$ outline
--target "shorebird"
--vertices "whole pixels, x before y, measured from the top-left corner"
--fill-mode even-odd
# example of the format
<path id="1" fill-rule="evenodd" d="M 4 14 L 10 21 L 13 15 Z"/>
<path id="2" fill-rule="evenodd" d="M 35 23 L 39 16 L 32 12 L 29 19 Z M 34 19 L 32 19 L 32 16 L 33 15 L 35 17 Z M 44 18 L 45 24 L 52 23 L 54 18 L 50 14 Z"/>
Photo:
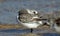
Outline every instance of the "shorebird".
<path id="1" fill-rule="evenodd" d="M 19 23 L 23 24 L 21 25 L 28 27 L 26 28 L 31 28 L 31 34 L 33 30 L 33 28 L 37 28 L 38 26 L 43 24 L 43 23 L 40 19 L 38 15 L 38 12 L 35 10 L 25 9 L 21 9 L 18 13 L 17 19 Z"/>
<path id="2" fill-rule="evenodd" d="M 60 33 L 60 18 L 59 18 L 55 20 L 54 28 L 57 33 Z"/>

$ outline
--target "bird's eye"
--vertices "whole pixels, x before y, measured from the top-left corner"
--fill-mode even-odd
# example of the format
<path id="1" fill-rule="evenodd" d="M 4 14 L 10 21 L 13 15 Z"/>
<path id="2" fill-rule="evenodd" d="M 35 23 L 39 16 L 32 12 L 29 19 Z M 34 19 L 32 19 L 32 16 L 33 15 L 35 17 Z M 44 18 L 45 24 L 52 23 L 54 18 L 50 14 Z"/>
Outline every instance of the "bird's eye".
<path id="1" fill-rule="evenodd" d="M 35 14 L 36 14 L 36 12 L 32 12 Z"/>
<path id="2" fill-rule="evenodd" d="M 37 14 L 37 12 L 35 11 L 32 13 Z"/>

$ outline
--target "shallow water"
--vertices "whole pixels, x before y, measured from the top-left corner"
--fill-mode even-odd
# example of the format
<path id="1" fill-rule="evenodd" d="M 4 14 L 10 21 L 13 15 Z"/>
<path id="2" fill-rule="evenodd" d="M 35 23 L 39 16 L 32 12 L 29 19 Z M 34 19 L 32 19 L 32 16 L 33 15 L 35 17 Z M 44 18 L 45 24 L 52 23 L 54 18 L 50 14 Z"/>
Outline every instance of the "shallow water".
<path id="1" fill-rule="evenodd" d="M 25 34 L 30 33 L 31 30 L 29 29 L 16 29 L 18 30 L 14 29 L 10 29 L 6 30 L 0 30 L 0 36 L 17 36 L 18 34 L 18 36 L 22 34 Z M 43 33 L 43 36 L 60 36 L 60 34 L 54 33 Z M 36 34 L 35 32 L 34 34 Z M 39 34 L 38 33 L 38 35 L 39 35 Z"/>
<path id="2" fill-rule="evenodd" d="M 28 32 L 27 33 L 31 31 L 30 29 L 6 29 L 4 30 L 0 30 L 0 32 L 12 33 L 16 32 L 17 33 L 23 33 L 26 32 L 24 33 Z"/>

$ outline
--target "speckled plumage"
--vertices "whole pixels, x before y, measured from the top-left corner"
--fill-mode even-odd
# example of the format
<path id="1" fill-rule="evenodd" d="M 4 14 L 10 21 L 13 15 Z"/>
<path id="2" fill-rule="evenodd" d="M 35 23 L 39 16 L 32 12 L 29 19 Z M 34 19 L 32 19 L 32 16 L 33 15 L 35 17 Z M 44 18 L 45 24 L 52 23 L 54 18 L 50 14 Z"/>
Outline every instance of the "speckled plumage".
<path id="1" fill-rule="evenodd" d="M 32 22 L 31 18 L 32 19 L 34 17 L 38 17 L 38 12 L 37 14 L 33 13 L 36 11 L 27 9 L 23 9 L 18 12 L 19 14 L 19 20 L 23 22 Z M 29 12 L 29 13 L 28 14 L 28 12 Z M 31 12 L 31 13 L 30 14 L 30 12 Z"/>
<path id="2" fill-rule="evenodd" d="M 38 20 L 39 18 L 38 12 L 35 10 L 25 9 L 23 9 L 19 11 L 18 14 L 18 19 L 21 23 L 22 24 L 27 27 L 30 28 L 37 28 L 37 25 L 38 27 L 41 23 L 42 26 L 42 21 Z"/>

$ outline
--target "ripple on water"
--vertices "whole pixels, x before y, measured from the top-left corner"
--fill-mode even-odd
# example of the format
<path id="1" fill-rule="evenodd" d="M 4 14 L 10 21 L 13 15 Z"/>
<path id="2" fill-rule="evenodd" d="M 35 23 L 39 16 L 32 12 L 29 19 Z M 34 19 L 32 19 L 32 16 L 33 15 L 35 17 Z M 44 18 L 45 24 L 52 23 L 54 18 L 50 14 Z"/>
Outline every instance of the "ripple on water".
<path id="1" fill-rule="evenodd" d="M 14 32 L 19 33 L 26 33 L 27 31 L 27 33 L 31 31 L 30 29 L 7 29 L 3 30 L 0 30 L 0 32 L 12 33 L 16 33 Z"/>

